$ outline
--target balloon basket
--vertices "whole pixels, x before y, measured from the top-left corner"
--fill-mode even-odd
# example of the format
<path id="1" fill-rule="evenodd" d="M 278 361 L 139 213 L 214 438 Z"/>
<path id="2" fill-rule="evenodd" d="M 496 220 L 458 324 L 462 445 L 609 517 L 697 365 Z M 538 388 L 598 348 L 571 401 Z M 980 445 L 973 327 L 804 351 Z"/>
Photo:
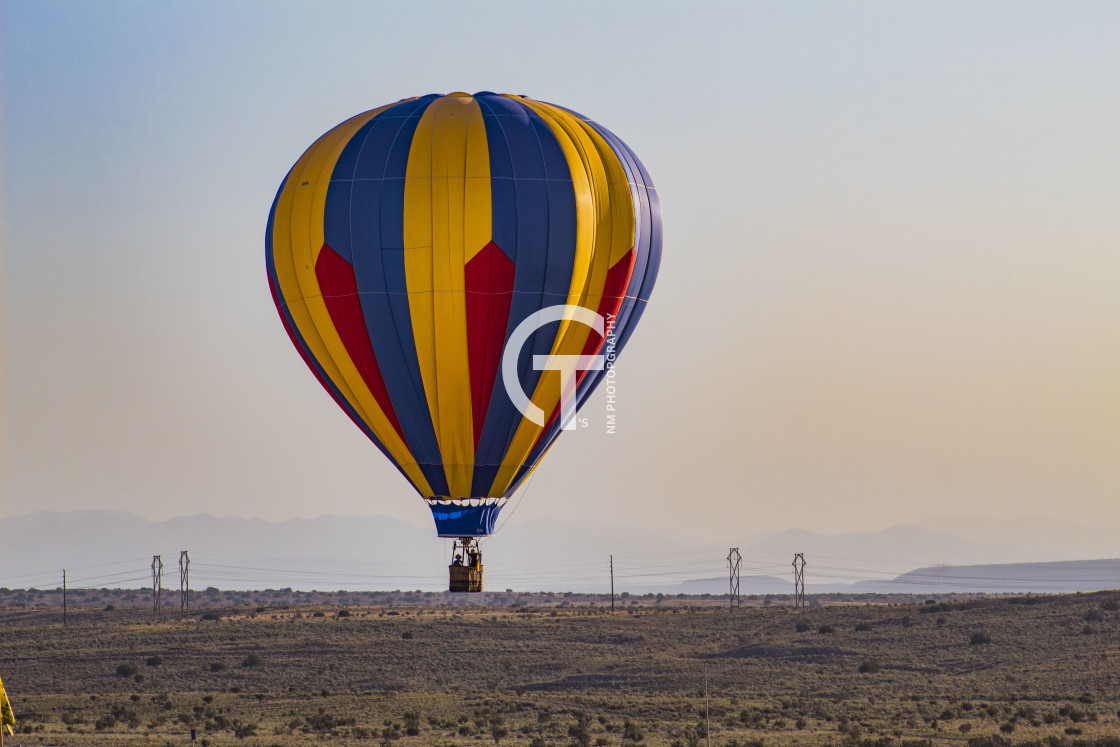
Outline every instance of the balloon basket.
<path id="1" fill-rule="evenodd" d="M 454 566 L 449 566 L 450 579 L 449 586 L 449 592 L 482 592 L 482 587 L 483 569 L 481 565 L 476 568 L 464 566 Z"/>
<path id="2" fill-rule="evenodd" d="M 483 566 L 481 560 L 481 552 L 478 546 L 477 538 L 471 537 L 464 537 L 456 540 L 453 544 L 453 561 L 449 568 L 449 592 L 481 592 L 483 588 Z"/>

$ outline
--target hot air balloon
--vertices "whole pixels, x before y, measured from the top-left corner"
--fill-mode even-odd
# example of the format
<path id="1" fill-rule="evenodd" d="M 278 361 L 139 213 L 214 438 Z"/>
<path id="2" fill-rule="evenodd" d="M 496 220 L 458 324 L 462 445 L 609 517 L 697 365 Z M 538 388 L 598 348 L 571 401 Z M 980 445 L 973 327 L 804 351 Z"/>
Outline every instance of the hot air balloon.
<path id="1" fill-rule="evenodd" d="M 634 153 L 611 131 L 566 108 L 521 96 L 483 92 L 422 96 L 382 106 L 348 119 L 319 138 L 286 174 L 272 206 L 266 232 L 267 271 L 274 302 L 290 338 L 322 386 L 430 506 L 439 537 L 454 538 L 451 590 L 480 591 L 482 568 L 477 539 L 493 534 L 497 515 L 601 381 L 632 334 L 652 291 L 660 260 L 662 233 L 659 201 L 651 179 Z"/>

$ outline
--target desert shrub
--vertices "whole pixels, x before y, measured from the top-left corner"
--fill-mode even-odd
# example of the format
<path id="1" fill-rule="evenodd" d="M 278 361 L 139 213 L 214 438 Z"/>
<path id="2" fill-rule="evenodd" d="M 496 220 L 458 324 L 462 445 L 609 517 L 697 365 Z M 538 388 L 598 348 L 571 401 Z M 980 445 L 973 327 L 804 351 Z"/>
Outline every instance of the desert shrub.
<path id="1" fill-rule="evenodd" d="M 312 617 L 317 618 L 321 618 L 325 617 L 325 612 L 324 612 L 320 610 L 316 610 L 312 615 Z"/>
<path id="2" fill-rule="evenodd" d="M 255 667 L 263 665 L 263 660 L 261 656 L 255 652 L 248 654 L 242 662 L 242 667 Z"/>
<path id="3" fill-rule="evenodd" d="M 122 663 L 116 669 L 116 676 L 121 677 L 131 677 L 137 675 L 138 669 L 135 665 L 128 663 Z"/>
<path id="4" fill-rule="evenodd" d="M 623 725 L 623 739 L 629 741 L 636 743 L 640 742 L 644 739 L 644 735 L 641 731 L 637 724 L 627 718 Z"/>
<path id="5" fill-rule="evenodd" d="M 1081 630 L 1081 633 L 1085 635 L 1091 635 L 1095 633 L 1095 629 L 1086 623 Z"/>
<path id="6" fill-rule="evenodd" d="M 818 634 L 830 634 L 835 632 L 834 628 L 830 625 L 826 625 L 821 626 L 818 630 Z"/>
<path id="7" fill-rule="evenodd" d="M 221 619 L 221 614 L 216 611 L 211 611 L 203 614 L 201 617 L 202 620 L 213 621 L 217 621 Z"/>
<path id="8" fill-rule="evenodd" d="M 220 661 L 210 662 L 209 669 L 210 672 L 220 672 L 226 670 L 226 665 Z"/>
<path id="9" fill-rule="evenodd" d="M 855 625 L 854 630 L 858 632 L 863 632 L 870 631 L 871 627 L 870 623 L 866 622 L 860 622 Z"/>
<path id="10" fill-rule="evenodd" d="M 337 617 L 341 618 L 344 617 L 348 617 L 351 615 L 350 611 L 346 609 L 338 610 Z"/>
<path id="11" fill-rule="evenodd" d="M 420 732 L 421 721 L 419 713 L 412 711 L 404 713 L 404 719 L 405 733 L 410 736 L 417 736 Z"/>
<path id="12" fill-rule="evenodd" d="M 410 640 L 414 638 L 414 633 L 410 631 L 406 631 L 401 634 L 401 638 L 404 640 Z"/>
<path id="13" fill-rule="evenodd" d="M 943 626 L 946 624 L 947 620 L 946 618 L 942 616 L 943 617 L 938 617 L 935 622 L 939 626 Z"/>
<path id="14" fill-rule="evenodd" d="M 243 739 L 247 737 L 256 736 L 257 724 L 243 724 L 235 720 L 232 725 L 235 737 L 239 739 Z"/>
<path id="15" fill-rule="evenodd" d="M 858 669 L 858 673 L 878 673 L 881 669 L 880 665 L 876 662 L 872 660 L 865 660 L 860 665 Z"/>
<path id="16" fill-rule="evenodd" d="M 969 610 L 974 608 L 976 603 L 971 601 L 953 603 L 947 602 L 943 602 L 933 605 L 925 605 L 917 609 L 919 613 L 933 613 L 955 611 Z M 1015 604 L 1024 602 L 1011 599 L 1008 603 Z"/>
<path id="17" fill-rule="evenodd" d="M 1107 611 L 1116 611 L 1120 610 L 1120 601 L 1114 599 L 1103 603 L 1101 606 L 1102 610 Z"/>
<path id="18" fill-rule="evenodd" d="M 1088 622 L 1093 622 L 1100 621 L 1103 617 L 1101 611 L 1096 609 L 1090 609 L 1083 614 L 1083 619 Z"/>
<path id="19" fill-rule="evenodd" d="M 1068 719 L 1076 723 L 1088 720 L 1091 720 L 1089 713 L 1074 706 L 1070 705 L 1064 705 L 1058 711 L 1059 715 Z"/>
<path id="20" fill-rule="evenodd" d="M 319 708 L 318 713 L 305 717 L 308 726 L 312 731 L 320 733 L 326 733 L 338 728 L 346 726 L 354 726 L 356 723 L 356 719 L 352 717 L 340 717 L 326 712 L 324 708 Z M 397 727 L 394 723 L 391 730 L 394 736 L 392 738 L 398 737 Z M 299 727 L 298 722 L 294 726 Z"/>
<path id="21" fill-rule="evenodd" d="M 983 645 L 992 643 L 990 634 L 982 630 L 981 631 L 977 631 L 971 634 L 970 639 L 970 645 Z"/>
<path id="22" fill-rule="evenodd" d="M 796 632 L 806 632 L 811 630 L 811 626 L 808 622 L 802 621 L 798 621 L 795 626 Z"/>
<path id="23" fill-rule="evenodd" d="M 157 667 L 163 664 L 163 659 L 159 656 L 152 656 L 147 658 L 146 662 L 147 666 L 152 667 Z"/>

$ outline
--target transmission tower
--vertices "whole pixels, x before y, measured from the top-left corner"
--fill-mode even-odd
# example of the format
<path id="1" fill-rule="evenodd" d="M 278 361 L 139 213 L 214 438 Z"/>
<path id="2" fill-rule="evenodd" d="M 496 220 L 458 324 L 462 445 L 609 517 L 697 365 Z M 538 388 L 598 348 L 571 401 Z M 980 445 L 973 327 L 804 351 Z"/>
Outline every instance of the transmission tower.
<path id="1" fill-rule="evenodd" d="M 163 566 L 161 556 L 154 554 L 152 563 L 153 593 L 153 607 L 154 621 L 159 622 L 161 618 L 161 595 L 162 573 Z"/>
<path id="2" fill-rule="evenodd" d="M 182 550 L 180 554 L 179 564 L 180 578 L 180 619 L 185 620 L 189 615 L 189 569 L 190 559 L 187 551 Z"/>
<path id="3" fill-rule="evenodd" d="M 804 553 L 795 553 L 793 562 L 795 590 L 794 595 L 794 607 L 805 607 L 804 571 L 805 564 Z"/>
<path id="4" fill-rule="evenodd" d="M 732 609 L 736 607 L 741 607 L 740 594 L 740 577 L 741 555 L 737 547 L 730 549 L 727 559 L 729 564 L 729 588 L 730 606 Z"/>

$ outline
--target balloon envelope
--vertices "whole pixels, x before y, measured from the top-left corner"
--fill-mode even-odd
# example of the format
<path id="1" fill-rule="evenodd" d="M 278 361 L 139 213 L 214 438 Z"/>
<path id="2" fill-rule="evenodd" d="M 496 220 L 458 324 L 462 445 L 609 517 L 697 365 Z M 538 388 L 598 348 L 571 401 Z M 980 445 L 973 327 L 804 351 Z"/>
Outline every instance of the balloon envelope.
<path id="1" fill-rule="evenodd" d="M 276 306 L 294 345 L 331 396 L 428 502 L 441 537 L 491 535 L 498 511 L 534 468 L 562 430 L 560 372 L 541 366 L 542 357 L 603 355 L 609 366 L 630 337 L 650 295 L 661 258 L 661 219 L 658 198 L 647 172 L 632 151 L 609 130 L 567 109 L 523 97 L 485 93 L 423 96 L 380 107 L 347 120 L 318 139 L 287 174 L 273 203 L 266 232 L 267 273 Z M 602 333 L 567 316 L 533 328 L 522 346 L 509 352 L 517 372 L 515 385 L 545 415 L 536 422 L 511 401 L 501 374 L 507 339 L 536 311 L 562 305 L 587 308 L 606 320 Z M 606 368 L 574 372 L 574 400 L 581 405 L 608 373 Z"/>

